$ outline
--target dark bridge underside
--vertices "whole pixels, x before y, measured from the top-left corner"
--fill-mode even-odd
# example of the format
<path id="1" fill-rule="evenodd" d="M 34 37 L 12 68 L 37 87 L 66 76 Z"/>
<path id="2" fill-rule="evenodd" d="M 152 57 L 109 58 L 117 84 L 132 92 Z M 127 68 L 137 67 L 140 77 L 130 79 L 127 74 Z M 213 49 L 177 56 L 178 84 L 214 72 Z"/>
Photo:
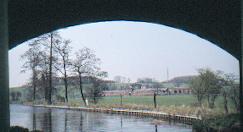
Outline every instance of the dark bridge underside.
<path id="1" fill-rule="evenodd" d="M 210 41 L 229 52 L 231 54 L 238 59 L 240 58 L 240 35 L 241 31 L 240 18 L 240 0 L 9 0 L 9 33 L 10 49 L 27 40 L 48 32 L 58 29 L 74 25 L 95 22 L 117 20 L 124 20 L 139 21 L 163 24 L 190 32 Z"/>

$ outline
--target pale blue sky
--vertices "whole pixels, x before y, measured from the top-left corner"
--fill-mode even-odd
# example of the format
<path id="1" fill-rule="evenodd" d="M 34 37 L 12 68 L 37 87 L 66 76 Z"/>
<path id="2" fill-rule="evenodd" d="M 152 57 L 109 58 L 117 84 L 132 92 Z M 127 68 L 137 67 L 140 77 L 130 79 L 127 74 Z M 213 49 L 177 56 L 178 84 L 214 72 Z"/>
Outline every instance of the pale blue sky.
<path id="1" fill-rule="evenodd" d="M 166 80 L 166 69 L 169 68 L 169 77 L 172 78 L 178 76 L 189 75 L 193 75 L 197 74 L 197 69 L 206 67 L 215 70 L 221 70 L 227 73 L 232 73 L 239 74 L 238 60 L 225 51 L 210 42 L 190 33 L 177 29 L 161 25 L 148 23 L 138 22 L 116 21 L 112 22 L 104 22 L 81 25 L 66 28 L 59 30 L 60 33 L 64 38 L 72 40 L 73 52 L 85 46 L 95 51 L 96 55 L 102 60 L 101 68 L 109 73 L 109 79 L 113 79 L 114 76 L 119 75 L 129 77 L 132 81 L 136 81 L 137 78 L 150 77 L 160 81 Z M 27 45 L 23 44 L 13 49 L 9 52 L 10 64 L 10 87 L 22 85 L 27 82 L 30 75 L 29 73 L 20 73 L 20 68 L 23 62 L 20 61 L 20 55 L 24 53 L 27 49 Z"/>

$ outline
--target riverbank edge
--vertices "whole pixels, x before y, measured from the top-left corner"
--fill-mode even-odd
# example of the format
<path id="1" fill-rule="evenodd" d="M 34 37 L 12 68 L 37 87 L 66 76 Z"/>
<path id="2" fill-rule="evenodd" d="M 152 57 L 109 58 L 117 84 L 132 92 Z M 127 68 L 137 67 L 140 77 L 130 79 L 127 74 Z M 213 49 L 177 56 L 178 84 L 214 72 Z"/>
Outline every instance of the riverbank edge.
<path id="1" fill-rule="evenodd" d="M 37 107 L 52 108 L 61 109 L 74 110 L 92 112 L 96 112 L 112 114 L 132 115 L 135 116 L 149 117 L 171 121 L 182 123 L 190 125 L 192 125 L 193 122 L 201 119 L 195 116 L 187 116 L 171 114 L 166 113 L 162 112 L 153 111 L 143 110 L 134 110 L 128 109 L 110 108 L 111 109 L 103 108 L 98 108 L 80 107 L 67 106 L 59 105 L 27 105 L 30 106 Z"/>

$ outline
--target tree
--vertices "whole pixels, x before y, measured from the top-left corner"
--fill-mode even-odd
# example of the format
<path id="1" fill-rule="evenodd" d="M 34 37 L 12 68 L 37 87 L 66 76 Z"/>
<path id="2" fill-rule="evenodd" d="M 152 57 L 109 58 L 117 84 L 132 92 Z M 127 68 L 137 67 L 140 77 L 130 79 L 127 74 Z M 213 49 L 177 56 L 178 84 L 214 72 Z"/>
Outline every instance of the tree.
<path id="1" fill-rule="evenodd" d="M 22 95 L 21 92 L 17 91 L 11 91 L 10 93 L 11 99 L 10 97 L 11 101 L 19 101 Z"/>
<path id="2" fill-rule="evenodd" d="M 42 90 L 44 94 L 44 97 L 45 101 L 48 101 L 48 94 L 49 86 L 48 88 L 49 84 L 48 82 L 49 78 L 49 57 L 46 52 L 43 51 L 41 55 L 40 56 L 41 60 L 40 65 L 40 69 L 41 79 L 39 81 L 39 85 Z"/>
<path id="3" fill-rule="evenodd" d="M 105 85 L 103 80 L 101 79 L 107 77 L 107 72 L 102 72 L 104 71 L 97 73 L 96 75 L 92 77 L 91 82 L 92 80 L 92 87 L 89 88 L 87 92 L 87 95 L 92 102 L 96 103 L 94 104 L 98 103 L 98 100 L 101 99 L 102 95 L 103 97 L 103 90 L 105 89 L 106 85 Z"/>
<path id="4" fill-rule="evenodd" d="M 63 79 L 65 88 L 65 102 L 68 102 L 68 90 L 67 92 L 68 86 L 68 77 L 67 72 L 69 67 L 70 69 L 70 63 L 71 65 L 69 57 L 70 56 L 71 48 L 69 45 L 71 42 L 70 40 L 64 40 L 63 42 L 59 42 L 57 41 L 55 45 L 54 44 L 56 50 L 60 57 L 59 61 L 57 66 L 54 67 L 63 75 Z"/>
<path id="5" fill-rule="evenodd" d="M 220 93 L 220 91 L 222 87 L 222 80 L 220 76 L 222 73 L 218 71 L 219 72 L 214 72 L 209 69 L 200 69 L 198 70 L 199 74 L 199 77 L 202 84 L 204 90 L 205 88 L 206 92 L 206 95 L 208 104 L 210 108 L 214 108 L 214 103 L 216 99 L 216 98 Z"/>
<path id="6" fill-rule="evenodd" d="M 231 100 L 233 103 L 236 110 L 237 111 L 239 112 L 240 108 L 239 99 L 239 93 L 238 95 L 239 88 L 239 84 L 236 82 L 238 81 L 237 77 L 233 74 L 224 74 L 224 77 L 225 85 L 222 91 L 222 92 L 224 99 L 225 110 L 226 112 L 227 102 L 227 98 L 231 99 Z"/>
<path id="7" fill-rule="evenodd" d="M 224 86 L 221 90 L 221 91 L 223 98 L 224 102 L 224 106 L 225 114 L 228 114 L 228 102 L 227 98 L 229 91 L 230 87 L 228 86 Z"/>
<path id="8" fill-rule="evenodd" d="M 48 33 L 41 36 L 36 39 L 37 42 L 45 48 L 43 52 L 45 52 L 45 54 L 48 58 L 49 63 L 48 64 L 48 78 L 47 76 L 48 82 L 48 88 L 47 92 L 48 104 L 52 104 L 52 94 L 53 86 L 52 82 L 53 76 L 53 63 L 55 62 L 55 58 L 54 56 L 55 54 L 55 50 L 52 50 L 55 48 L 54 45 L 55 44 L 59 42 L 61 38 L 59 34 L 57 33 L 59 32 L 50 32 L 52 33 Z M 49 52 L 46 51 L 50 50 L 49 51 Z"/>
<path id="9" fill-rule="evenodd" d="M 200 106 L 202 105 L 202 101 L 205 97 L 206 91 L 206 89 L 202 80 L 200 77 L 196 77 L 194 78 L 193 78 L 191 82 L 192 93 L 195 97 L 196 96 L 198 102 Z"/>
<path id="10" fill-rule="evenodd" d="M 82 98 L 83 101 L 85 105 L 87 105 L 85 101 L 85 97 L 83 92 L 82 79 L 83 76 L 91 76 L 98 72 L 100 68 L 98 66 L 99 62 L 100 64 L 100 59 L 96 57 L 96 56 L 93 51 L 86 47 L 79 50 L 79 51 L 74 54 L 76 54 L 76 58 L 72 63 L 74 73 L 76 73 L 78 75 L 79 79 L 79 85 L 80 91 Z"/>
<path id="11" fill-rule="evenodd" d="M 29 43 L 30 48 L 21 56 L 22 59 L 26 59 L 26 60 L 22 67 L 22 72 L 25 72 L 27 70 L 31 70 L 32 73 L 31 82 L 33 90 L 33 101 L 37 100 L 36 99 L 36 93 L 37 83 L 38 77 L 37 79 L 38 73 L 38 67 L 40 63 L 41 60 L 40 59 L 41 52 L 40 49 L 41 49 L 40 45 L 38 45 L 37 41 L 31 41 L 33 42 Z"/>

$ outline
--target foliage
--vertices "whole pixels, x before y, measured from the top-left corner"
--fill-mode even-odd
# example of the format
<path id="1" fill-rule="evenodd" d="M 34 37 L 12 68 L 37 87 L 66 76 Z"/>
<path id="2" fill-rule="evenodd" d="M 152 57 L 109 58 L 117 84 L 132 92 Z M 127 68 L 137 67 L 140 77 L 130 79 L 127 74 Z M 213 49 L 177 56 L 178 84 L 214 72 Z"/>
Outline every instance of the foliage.
<path id="1" fill-rule="evenodd" d="M 193 79 L 191 84 L 192 90 L 192 92 L 197 98 L 200 105 L 202 99 L 206 97 L 208 104 L 208 105 L 210 108 L 214 108 L 215 104 L 214 103 L 216 99 L 220 94 L 221 90 L 225 84 L 224 82 L 225 82 L 222 76 L 222 72 L 216 72 L 212 71 L 209 69 L 199 69 L 198 71 L 199 75 Z"/>
<path id="2" fill-rule="evenodd" d="M 9 132 L 41 132 L 43 131 L 36 130 L 30 131 L 26 128 L 25 128 L 18 126 L 11 126 Z"/>
<path id="3" fill-rule="evenodd" d="M 10 100 L 16 102 L 14 101 L 19 101 L 22 95 L 21 92 L 17 91 L 16 92 L 12 91 L 14 92 L 10 92 L 10 98 L 11 96 Z"/>
<path id="4" fill-rule="evenodd" d="M 193 129 L 197 131 L 203 132 L 214 131 L 239 131 L 239 126 L 236 125 L 239 124 L 240 120 L 240 115 L 238 114 L 229 114 L 231 115 L 221 116 L 215 116 L 208 118 L 207 118 L 193 122 Z"/>
<path id="5" fill-rule="evenodd" d="M 229 98 L 233 103 L 235 108 L 239 113 L 240 108 L 239 95 L 238 93 L 239 89 L 239 85 L 237 77 L 233 74 L 224 74 L 224 83 L 225 83 L 221 93 L 223 94 L 224 97 L 225 95 L 225 100 L 227 103 L 227 98 Z"/>
<path id="6" fill-rule="evenodd" d="M 202 80 L 200 77 L 195 77 L 192 79 L 191 86 L 192 90 L 192 94 L 196 97 L 198 102 L 200 106 L 202 105 L 202 101 L 205 97 L 206 91 L 206 89 Z"/>
<path id="7" fill-rule="evenodd" d="M 104 84 L 102 79 L 101 78 L 107 77 L 107 72 L 98 72 L 96 75 L 96 76 L 91 79 L 92 85 L 92 87 L 88 88 L 87 91 L 87 95 L 90 100 L 94 103 L 97 104 L 99 99 L 101 99 L 101 98 L 103 95 L 103 90 L 106 89 L 106 85 Z"/>
<path id="8" fill-rule="evenodd" d="M 14 126 L 10 127 L 10 132 L 28 132 L 30 131 L 26 128 L 24 128 L 17 126 Z"/>
<path id="9" fill-rule="evenodd" d="M 221 76 L 220 77 L 221 72 L 215 72 L 209 69 L 200 69 L 198 70 L 199 74 L 199 78 L 200 77 L 203 84 L 204 89 L 206 89 L 206 95 L 209 107 L 212 108 L 214 108 L 214 104 L 215 100 L 220 93 L 220 91 L 223 85 L 222 81 Z"/>

